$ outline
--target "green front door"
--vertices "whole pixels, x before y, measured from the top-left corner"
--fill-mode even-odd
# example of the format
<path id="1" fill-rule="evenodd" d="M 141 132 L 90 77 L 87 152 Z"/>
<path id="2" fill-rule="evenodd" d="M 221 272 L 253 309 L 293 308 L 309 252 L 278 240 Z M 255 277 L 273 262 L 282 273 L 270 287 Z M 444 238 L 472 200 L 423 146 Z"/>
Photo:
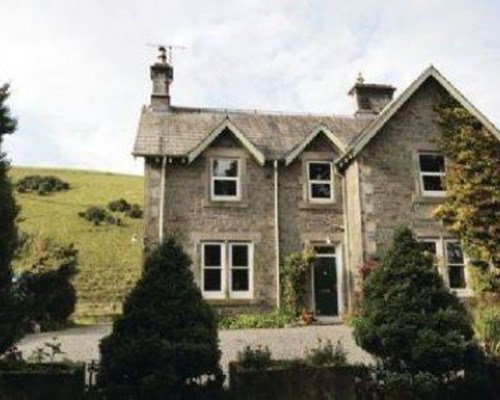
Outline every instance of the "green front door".
<path id="1" fill-rule="evenodd" d="M 313 289 L 315 308 L 315 314 L 318 316 L 338 316 L 337 274 L 336 267 L 336 259 L 333 247 L 330 246 L 326 247 L 316 248 L 316 256 L 313 267 Z"/>

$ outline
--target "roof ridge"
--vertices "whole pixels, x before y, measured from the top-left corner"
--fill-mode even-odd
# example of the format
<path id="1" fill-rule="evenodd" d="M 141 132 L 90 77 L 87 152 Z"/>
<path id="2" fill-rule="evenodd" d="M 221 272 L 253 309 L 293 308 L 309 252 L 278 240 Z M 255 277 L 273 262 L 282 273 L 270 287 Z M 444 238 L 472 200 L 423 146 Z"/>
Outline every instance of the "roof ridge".
<path id="1" fill-rule="evenodd" d="M 309 117 L 330 118 L 336 118 L 357 119 L 354 115 L 340 114 L 311 113 L 311 112 L 284 111 L 274 110 L 250 109 L 224 108 L 194 107 L 172 106 L 165 112 L 181 112 L 204 113 L 236 114 L 254 115 L 285 116 Z"/>

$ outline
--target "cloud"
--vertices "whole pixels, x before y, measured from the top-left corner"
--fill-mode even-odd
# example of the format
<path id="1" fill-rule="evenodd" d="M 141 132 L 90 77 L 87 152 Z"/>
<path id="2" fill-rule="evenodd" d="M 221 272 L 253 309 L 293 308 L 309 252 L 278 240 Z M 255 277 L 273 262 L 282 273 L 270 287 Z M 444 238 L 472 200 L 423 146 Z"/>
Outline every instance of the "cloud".
<path id="1" fill-rule="evenodd" d="M 500 10 L 498 2 L 455 0 L 452 7 L 449 2 L 428 0 L 394 1 L 365 1 L 223 0 L 215 2 L 187 0 L 181 1 L 148 0 L 142 1 L 39 1 L 8 0 L 2 5 L 0 81 L 12 81 L 11 108 L 20 120 L 19 131 L 6 142 L 15 164 L 64 166 L 141 173 L 141 162 L 135 162 L 130 154 L 142 104 L 147 103 L 150 87 L 148 67 L 157 52 L 146 43 L 166 42 L 184 45 L 188 48 L 174 53 L 175 76 L 172 93 L 174 104 L 214 107 L 248 108 L 350 114 L 352 104 L 346 93 L 360 70 L 371 81 L 390 83 L 403 90 L 429 63 L 434 63 L 496 124 L 500 124 L 500 100 L 494 88 L 499 87 L 500 45 L 500 29 L 495 20 Z"/>

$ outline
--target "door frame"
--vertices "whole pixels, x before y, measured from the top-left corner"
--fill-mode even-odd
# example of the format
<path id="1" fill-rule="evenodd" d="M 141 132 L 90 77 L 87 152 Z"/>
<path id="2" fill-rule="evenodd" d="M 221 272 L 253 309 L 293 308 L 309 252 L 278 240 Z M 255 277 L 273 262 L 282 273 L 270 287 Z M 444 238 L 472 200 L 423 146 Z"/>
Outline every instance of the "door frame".
<path id="1" fill-rule="evenodd" d="M 337 315 L 327 316 L 322 317 L 314 316 L 317 318 L 338 318 L 344 313 L 343 290 L 344 287 L 343 282 L 343 271 L 342 264 L 343 266 L 342 251 L 343 247 L 341 243 L 313 242 L 309 244 L 313 249 L 313 250 L 317 247 L 325 247 L 330 246 L 335 248 L 335 252 L 334 257 L 323 257 L 326 258 L 335 258 L 335 263 L 337 282 Z M 316 314 L 315 287 L 314 270 L 314 262 L 311 266 L 311 307 L 314 314 Z"/>

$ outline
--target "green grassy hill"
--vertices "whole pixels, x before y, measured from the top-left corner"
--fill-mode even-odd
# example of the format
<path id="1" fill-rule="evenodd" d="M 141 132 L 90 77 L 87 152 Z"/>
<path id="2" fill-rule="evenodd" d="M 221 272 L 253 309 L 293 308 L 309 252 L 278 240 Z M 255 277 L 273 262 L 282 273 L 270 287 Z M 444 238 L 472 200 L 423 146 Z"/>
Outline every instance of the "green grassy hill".
<path id="1" fill-rule="evenodd" d="M 124 226 L 109 225 L 95 226 L 77 215 L 91 205 L 106 206 L 110 200 L 124 198 L 131 203 L 143 204 L 143 177 L 86 171 L 59 169 L 45 169 L 18 167 L 12 167 L 10 175 L 14 182 L 27 175 L 54 175 L 69 183 L 72 188 L 68 191 L 42 196 L 30 193 L 16 193 L 17 200 L 21 207 L 21 221 L 19 225 L 21 231 L 45 238 L 51 238 L 60 243 L 74 243 L 79 252 L 80 273 L 76 276 L 74 283 L 79 297 L 74 319 L 80 322 L 100 320 L 120 312 L 123 297 L 139 277 L 141 269 L 142 245 L 142 219 L 124 219 Z M 29 267 L 29 260 L 18 259 L 14 266 L 17 271 Z"/>

